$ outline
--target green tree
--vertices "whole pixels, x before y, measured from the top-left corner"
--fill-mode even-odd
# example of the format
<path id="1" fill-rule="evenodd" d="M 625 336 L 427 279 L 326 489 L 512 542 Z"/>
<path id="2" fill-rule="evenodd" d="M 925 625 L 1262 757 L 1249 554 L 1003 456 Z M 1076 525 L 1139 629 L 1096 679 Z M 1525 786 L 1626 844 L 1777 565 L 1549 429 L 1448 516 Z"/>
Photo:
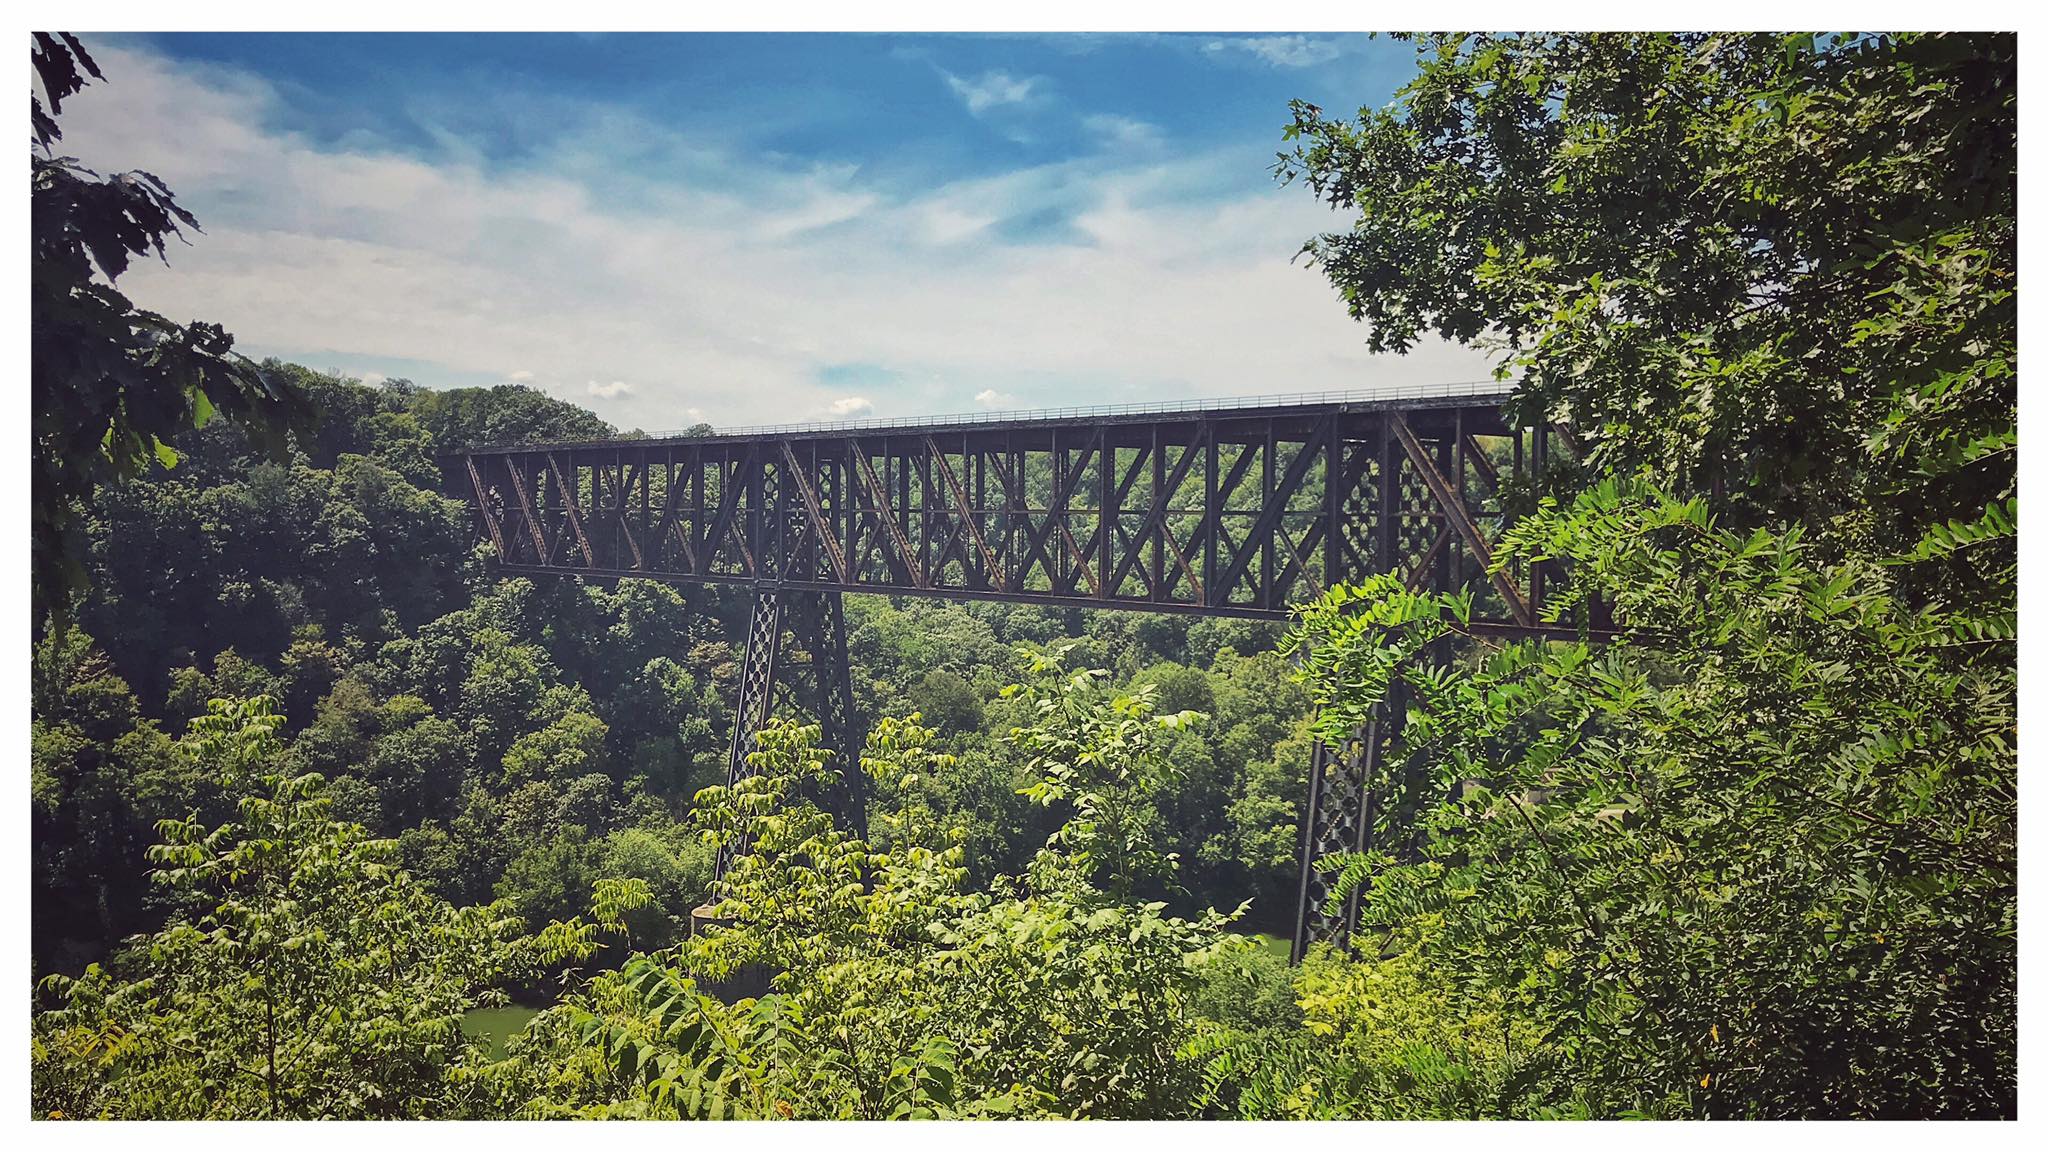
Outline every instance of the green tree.
<path id="1" fill-rule="evenodd" d="M 422 392 L 412 397 L 408 407 L 436 445 L 453 447 L 471 444 L 501 444 L 596 439 L 614 436 L 617 430 L 586 410 L 523 385 L 507 384 L 486 388 L 464 388 Z"/>
<path id="2" fill-rule="evenodd" d="M 571 710 L 543 728 L 520 737 L 505 754 L 503 764 L 503 782 L 508 787 L 539 781 L 561 783 L 590 774 L 601 765 L 607 729 L 603 722 L 585 712 Z"/>
<path id="3" fill-rule="evenodd" d="M 554 839 L 539 843 L 511 858 L 496 886 L 497 898 L 528 923 L 541 923 L 573 915 L 588 904 L 598 876 L 595 871 L 599 850 L 582 829 L 571 827 Z"/>
<path id="4" fill-rule="evenodd" d="M 2016 39 L 2011 35 L 1536 34 L 1431 36 L 1418 43 L 1418 73 L 1391 105 L 1347 122 L 1299 101 L 1277 171 L 1357 219 L 1353 228 L 1313 238 L 1303 250 L 1329 277 L 1377 350 L 1406 350 L 1425 332 L 1496 347 L 1524 419 L 1564 422 L 1585 445 L 1591 475 L 1651 473 L 1677 491 L 1705 493 L 1740 527 L 1795 518 L 1830 526 L 1839 546 L 1892 552 L 1947 526 L 2010 517 L 2016 454 Z M 1959 553 L 1925 576 L 1929 590 L 2003 596 L 2010 543 Z"/>
<path id="5" fill-rule="evenodd" d="M 636 958 L 538 1020 L 526 1045 L 492 1074 L 506 1107 L 523 1115 L 873 1118 L 1013 1114 L 1157 1118 L 1190 1109 L 1199 1068 L 1180 1054 L 1196 1033 L 1192 1012 L 1203 966 L 1223 942 L 1226 917 L 1211 913 L 1193 922 L 1163 915 L 1163 904 L 1128 904 L 1089 879 L 1122 880 L 1111 866 L 1155 859 L 1129 843 L 1107 852 L 1101 830 L 1054 836 L 1022 878 L 1001 878 L 985 892 L 967 889 L 957 832 L 931 802 L 952 757 L 935 749 L 936 732 L 913 721 L 883 720 L 871 732 L 862 766 L 897 799 L 876 821 L 893 831 L 887 851 L 849 835 L 806 798 L 833 776 L 816 727 L 779 723 L 762 732 L 750 777 L 702 793 L 697 817 L 713 843 L 734 853 L 711 913 L 726 923 L 660 955 Z M 1096 688 L 1097 675 L 1064 676 L 1049 664 L 1022 694 L 1035 726 L 1018 741 L 1041 751 L 1042 769 L 1066 796 L 1083 789 L 1095 798 L 1073 806 L 1072 825 L 1131 808 L 1110 791 L 1155 788 L 1170 775 L 1142 730 L 1167 731 L 1169 719 L 1150 716 L 1141 697 L 1112 697 Z M 701 981 L 725 979 L 752 963 L 777 972 L 772 992 L 728 1006 L 709 996 Z M 1106 761 L 1075 772 L 1056 731 L 1077 724 L 1091 734 L 1081 755 Z"/>
<path id="6" fill-rule="evenodd" d="M 379 710 L 381 732 L 364 767 L 364 775 L 380 792 L 380 805 L 388 827 L 402 829 L 453 813 L 455 803 L 473 765 L 474 745 L 468 734 L 452 722 L 424 711 L 425 705 L 417 697 L 401 696 L 386 702 Z"/>
<path id="7" fill-rule="evenodd" d="M 916 681 L 908 694 L 917 711 L 944 731 L 970 733 L 979 732 L 983 719 L 982 707 L 971 686 L 957 674 L 940 669 L 932 669 Z"/>
<path id="8" fill-rule="evenodd" d="M 37 846 L 32 869 L 34 955 L 39 967 L 64 966 L 98 955 L 106 943 L 135 928 L 142 914 L 142 894 L 132 882 L 146 844 L 146 827 L 136 808 L 152 801 L 167 777 L 168 741 L 153 722 L 141 716 L 136 699 L 89 637 L 75 627 L 62 635 L 49 635 L 34 649 L 31 667 L 30 794 L 32 828 Z"/>
<path id="9" fill-rule="evenodd" d="M 195 322 L 182 326 L 136 307 L 112 286 L 134 258 L 165 255 L 165 238 L 199 225 L 158 178 L 141 171 L 102 176 L 55 152 L 62 101 L 103 75 L 80 41 L 69 34 L 34 33 L 31 60 L 42 92 L 32 93 L 31 234 L 32 588 L 36 618 L 68 616 L 71 598 L 85 585 L 83 515 L 99 487 L 144 474 L 155 464 L 171 467 L 180 459 L 168 440 L 219 415 L 239 425 L 271 454 L 282 457 L 289 428 L 307 429 L 312 411 L 302 398 L 232 351 L 233 338 L 217 325 Z"/>
<path id="10" fill-rule="evenodd" d="M 179 747 L 227 779 L 242 798 L 239 820 L 215 829 L 187 820 L 165 820 L 151 855 L 159 884 L 189 912 L 104 967 L 94 964 L 80 978 L 46 977 L 32 1035 L 33 1101 L 38 1115 L 83 1118 L 421 1118 L 455 1114 L 464 1106 L 457 1070 L 484 1057 L 480 1044 L 463 1039 L 458 1019 L 499 981 L 561 956 L 589 951 L 590 926 L 557 924 L 538 937 L 521 937 L 505 906 L 452 909 L 391 865 L 396 846 L 329 818 L 319 777 L 278 774 L 280 716 L 266 697 L 247 701 L 217 700 Z"/>
<path id="11" fill-rule="evenodd" d="M 665 946 L 688 930 L 690 913 L 709 896 L 714 857 L 707 846 L 681 826 L 665 829 L 634 827 L 615 832 L 605 839 L 596 869 L 601 878 L 636 879 L 648 885 L 650 902 L 626 917 L 626 939 L 631 946 L 653 949 Z"/>
<path id="12" fill-rule="evenodd" d="M 1338 891 L 1359 893 L 1363 931 L 1398 933 L 1439 925 L 1417 944 L 1434 996 L 1476 997 L 1469 1007 L 1544 1023 L 1545 1043 L 1518 1049 L 1514 1090 L 1476 1105 L 1481 1111 L 1760 1117 L 2012 1115 L 2015 1107 L 2017 868 L 2016 686 L 2013 642 L 1963 613 L 1915 608 L 1897 596 L 1890 568 L 1860 558 L 1827 563 L 1798 531 L 1727 531 L 1705 504 L 1611 481 L 1516 526 L 1505 551 L 1563 558 L 1636 629 L 1613 643 L 1478 640 L 1467 632 L 1470 596 L 1411 594 L 1393 577 L 1335 590 L 1307 611 L 1297 638 L 1326 739 L 1351 730 L 1396 679 L 1411 698 L 1401 736 L 1375 780 L 1387 810 L 1420 809 L 1414 833 L 1383 820 L 1376 853 L 1343 859 Z M 1432 664 L 1416 657 L 1458 636 L 1482 647 L 1476 664 Z"/>
<path id="13" fill-rule="evenodd" d="M 1382 349 L 1404 350 L 1425 332 L 1498 348 L 1519 418 L 1564 425 L 1583 448 L 1576 463 L 1543 479 L 1566 503 L 1520 495 L 1496 564 L 1551 563 L 1566 577 L 1551 620 L 1570 625 L 1601 599 L 1623 630 L 1613 644 L 1484 641 L 1470 632 L 1468 595 L 1418 596 L 1388 579 L 1335 589 L 1308 610 L 1295 640 L 1326 739 L 1348 732 L 1399 683 L 1408 698 L 1405 727 L 1381 763 L 1379 853 L 1341 861 L 1340 891 L 1357 893 L 1368 938 L 1429 974 L 1414 994 L 1544 1027 L 1544 1042 L 1484 1050 L 1436 1043 L 1422 1064 L 1485 1091 L 1430 1097 L 1429 1108 L 1497 1115 L 2010 1115 L 2015 981 L 2016 206 L 2014 38 L 2000 35 L 1696 35 L 1430 36 L 1395 104 L 1345 123 L 1299 102 L 1278 171 L 1359 220 L 1306 246 Z M 1407 1105 L 1371 1102 L 1384 1060 L 1360 1048 L 1352 1104 L 1383 1112 Z"/>
<path id="14" fill-rule="evenodd" d="M 1199 713 L 1184 710 L 1163 717 L 1154 715 L 1154 690 L 1148 686 L 1128 693 L 1105 692 L 1100 683 L 1109 675 L 1100 669 L 1063 674 L 1064 648 L 1033 657 L 1033 673 L 1044 687 L 1034 692 L 1019 684 L 1005 689 L 1005 696 L 1028 692 L 1031 721 L 1010 731 L 1008 741 L 1028 756 L 1026 767 L 1034 780 L 1023 793 L 1042 806 L 1062 805 L 1070 814 L 1049 844 L 1069 855 L 1076 867 L 1119 897 L 1127 897 L 1140 882 L 1165 878 L 1177 868 L 1177 858 L 1155 846 L 1153 800 L 1178 781 L 1182 773 L 1165 755 L 1169 735 L 1202 719 Z"/>

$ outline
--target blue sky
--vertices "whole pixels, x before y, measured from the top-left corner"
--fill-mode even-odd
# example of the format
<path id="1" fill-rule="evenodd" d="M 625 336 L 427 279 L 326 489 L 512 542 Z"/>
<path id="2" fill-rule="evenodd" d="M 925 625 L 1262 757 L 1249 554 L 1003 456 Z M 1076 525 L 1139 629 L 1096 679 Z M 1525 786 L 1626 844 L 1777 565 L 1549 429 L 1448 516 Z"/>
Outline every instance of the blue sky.
<path id="1" fill-rule="evenodd" d="M 108 76 L 65 107 L 66 149 L 107 168 L 145 167 L 168 180 L 207 232 L 122 283 L 147 307 L 226 323 L 246 349 L 369 377 L 403 375 L 433 386 L 521 381 L 587 405 L 620 425 L 651 428 L 1202 397 L 1482 377 L 1487 361 L 1473 351 L 1429 345 L 1402 359 L 1366 357 L 1363 335 L 1316 272 L 1290 260 L 1305 237 L 1344 222 L 1269 173 L 1291 97 L 1346 111 L 1386 102 L 1413 66 L 1407 45 L 1355 35 L 160 35 L 87 38 Z"/>

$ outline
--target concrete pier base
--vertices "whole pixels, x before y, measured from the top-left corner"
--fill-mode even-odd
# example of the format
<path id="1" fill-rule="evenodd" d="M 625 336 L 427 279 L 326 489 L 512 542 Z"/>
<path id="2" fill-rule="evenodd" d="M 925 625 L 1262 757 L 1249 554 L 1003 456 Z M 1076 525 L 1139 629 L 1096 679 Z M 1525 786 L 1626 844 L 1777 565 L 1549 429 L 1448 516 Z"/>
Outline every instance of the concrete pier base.
<path id="1" fill-rule="evenodd" d="M 721 981 L 699 980 L 699 986 L 707 993 L 728 1004 L 747 998 L 758 998 L 771 990 L 771 982 L 775 972 L 770 966 L 761 964 L 743 965 L 731 978 Z M 692 937 L 708 929 L 730 927 L 731 920 L 712 915 L 711 904 L 704 904 L 692 909 L 690 916 L 690 929 Z"/>

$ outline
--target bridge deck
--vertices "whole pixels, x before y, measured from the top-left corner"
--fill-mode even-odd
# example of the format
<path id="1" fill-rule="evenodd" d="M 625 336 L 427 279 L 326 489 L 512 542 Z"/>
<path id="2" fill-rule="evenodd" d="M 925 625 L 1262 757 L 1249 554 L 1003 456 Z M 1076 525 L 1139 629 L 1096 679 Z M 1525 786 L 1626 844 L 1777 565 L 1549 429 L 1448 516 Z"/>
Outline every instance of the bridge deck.
<path id="1" fill-rule="evenodd" d="M 658 445 L 684 441 L 782 439 L 974 430 L 991 428 L 1110 423 L 1142 423 L 1161 420 L 1259 416 L 1278 410 L 1317 411 L 1337 409 L 1357 411 L 1392 408 L 1412 410 L 1440 407 L 1498 407 L 1508 399 L 1512 388 L 1497 381 L 1460 382 L 1389 386 L 1367 389 L 1242 396 L 1008 411 L 993 410 L 920 416 L 817 421 L 704 430 L 673 430 L 598 439 L 469 445 L 464 451 L 482 453 L 544 449 L 565 450 L 614 447 L 623 443 Z"/>

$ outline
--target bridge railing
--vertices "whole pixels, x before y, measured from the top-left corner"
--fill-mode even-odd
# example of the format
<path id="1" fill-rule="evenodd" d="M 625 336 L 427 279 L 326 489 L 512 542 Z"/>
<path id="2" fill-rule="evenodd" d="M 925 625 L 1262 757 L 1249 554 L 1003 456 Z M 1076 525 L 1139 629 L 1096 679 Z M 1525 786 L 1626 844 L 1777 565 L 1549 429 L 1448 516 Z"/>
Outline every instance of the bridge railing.
<path id="1" fill-rule="evenodd" d="M 856 431 L 884 428 L 984 424 L 1097 417 L 1352 403 L 1373 403 L 1505 395 L 1513 385 L 1494 380 L 1380 386 L 1366 389 L 1246 395 L 1024 410 L 992 410 L 904 417 L 878 417 L 856 420 L 830 420 L 718 428 L 706 435 L 722 437 L 754 436 L 843 430 Z M 684 436 L 688 430 L 648 432 L 649 439 Z"/>
<path id="2" fill-rule="evenodd" d="M 704 432 L 682 429 L 643 431 L 634 436 L 589 440 L 532 442 L 512 444 L 470 443 L 454 451 L 509 449 L 528 451 L 646 440 L 752 438 L 767 436 L 982 425 L 1112 417 L 1250 410 L 1320 405 L 1387 404 L 1411 401 L 1505 398 L 1514 388 L 1513 382 L 1485 380 L 1379 386 L 1374 388 L 1228 396 L 1024 410 L 985 410 L 944 414 L 723 427 Z"/>

